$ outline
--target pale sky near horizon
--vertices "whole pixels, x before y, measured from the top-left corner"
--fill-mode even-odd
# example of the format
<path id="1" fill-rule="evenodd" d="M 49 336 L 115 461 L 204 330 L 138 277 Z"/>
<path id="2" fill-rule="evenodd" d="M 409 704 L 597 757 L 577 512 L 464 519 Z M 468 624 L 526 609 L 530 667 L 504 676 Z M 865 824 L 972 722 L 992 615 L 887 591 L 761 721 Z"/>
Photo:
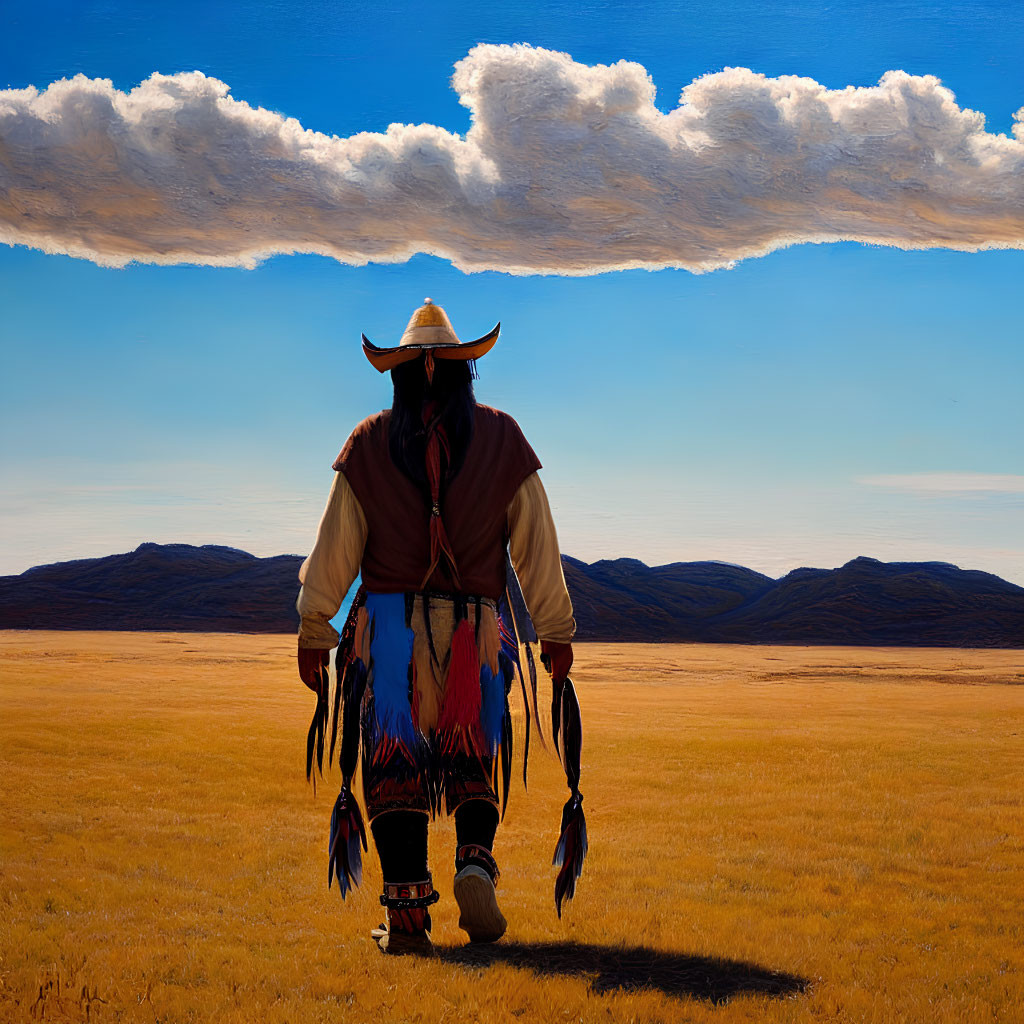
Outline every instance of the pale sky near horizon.
<path id="1" fill-rule="evenodd" d="M 564 552 L 580 559 L 633 556 L 652 564 L 709 558 L 739 563 L 775 576 L 802 565 L 834 567 L 862 554 L 889 561 L 946 561 L 1024 584 L 1024 338 L 1019 310 L 1024 251 L 896 248 L 847 241 L 789 246 L 712 271 L 627 269 L 580 276 L 466 273 L 436 255 L 352 267 L 322 254 L 273 255 L 254 268 L 134 263 L 120 269 L 22 245 L 0 246 L 0 573 L 18 573 L 34 564 L 127 551 L 145 541 L 230 544 L 261 555 L 308 552 L 330 482 L 332 459 L 356 421 L 390 403 L 388 378 L 373 371 L 359 350 L 360 331 L 381 345 L 395 342 L 412 310 L 428 295 L 445 307 L 463 338 L 477 337 L 501 320 L 502 338 L 480 365 L 477 398 L 514 414 L 541 458 Z M 999 3 L 789 4 L 771 11 L 754 3 L 511 4 L 498 11 L 440 4 L 430 12 L 402 0 L 384 17 L 361 5 L 40 3 L 10 11 L 0 46 L 0 89 L 40 89 L 78 72 L 127 92 L 152 75 L 198 71 L 226 83 L 235 99 L 284 115 L 326 134 L 382 133 L 391 122 L 437 126 L 459 138 L 438 142 L 437 168 L 470 125 L 450 82 L 454 66 L 479 43 L 527 43 L 570 55 L 581 67 L 635 61 L 652 76 L 660 112 L 671 111 L 688 83 L 728 67 L 811 78 L 829 90 L 875 86 L 888 70 L 935 76 L 1012 151 L 1013 114 L 1024 105 L 1024 8 Z M 635 169 L 613 165 L 624 199 L 639 209 L 665 176 L 638 156 Z M 245 226 L 209 222 L 224 253 L 275 213 L 273 197 L 255 194 Z M 532 259 L 531 236 L 499 227 L 492 236 L 455 239 L 465 253 L 508 251 Z M 574 273 L 577 255 L 603 251 L 581 227 L 580 237 L 554 240 L 543 258 Z M 907 232 L 926 219 L 898 190 L 878 199 L 886 223 Z M 65 181 L 39 150 L 41 189 L 101 189 L 79 170 Z M 750 243 L 745 222 L 722 227 L 722 251 L 731 257 Z M 1019 223 L 1024 214 L 1018 189 L 985 222 Z M 671 260 L 680 231 L 669 221 L 648 243 Z M 373 239 L 387 234 L 386 209 L 367 211 Z M 835 209 L 807 208 L 812 225 L 834 223 Z M 88 120 L 99 108 L 79 99 L 73 116 Z M 608 155 L 595 148 L 580 174 Z M 80 213 L 88 204 L 77 193 L 66 201 Z M 581 210 L 580 199 L 566 192 L 565 209 Z M 59 241 L 71 252 L 76 228 Z"/>

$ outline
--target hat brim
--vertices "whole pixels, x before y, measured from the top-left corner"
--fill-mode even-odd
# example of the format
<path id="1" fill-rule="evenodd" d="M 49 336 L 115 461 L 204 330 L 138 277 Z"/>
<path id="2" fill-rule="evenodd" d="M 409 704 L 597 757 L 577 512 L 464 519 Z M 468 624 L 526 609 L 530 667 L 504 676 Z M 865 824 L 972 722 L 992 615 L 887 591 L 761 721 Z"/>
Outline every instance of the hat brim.
<path id="1" fill-rule="evenodd" d="M 440 342 L 402 345 L 389 348 L 382 348 L 375 345 L 363 334 L 362 345 L 364 353 L 372 365 L 381 373 L 391 370 L 396 366 L 416 358 L 429 349 L 436 359 L 455 360 L 470 360 L 479 358 L 488 352 L 496 342 L 501 326 L 499 322 L 490 332 L 472 342 L 460 343 L 446 343 Z"/>

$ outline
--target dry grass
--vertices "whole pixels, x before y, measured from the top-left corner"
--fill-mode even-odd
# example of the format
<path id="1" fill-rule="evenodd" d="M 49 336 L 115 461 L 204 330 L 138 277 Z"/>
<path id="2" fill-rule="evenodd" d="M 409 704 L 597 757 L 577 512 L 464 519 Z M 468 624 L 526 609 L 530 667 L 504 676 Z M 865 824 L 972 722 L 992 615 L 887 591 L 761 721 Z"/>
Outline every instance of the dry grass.
<path id="1" fill-rule="evenodd" d="M 584 785 L 592 845 L 579 894 L 560 923 L 553 910 L 551 854 L 565 785 L 554 762 L 532 758 L 530 797 L 516 784 L 498 846 L 508 938 L 487 953 L 464 949 L 450 892 L 453 829 L 442 821 L 432 831 L 432 867 L 443 898 L 433 914 L 441 956 L 433 961 L 384 958 L 367 936 L 380 917 L 375 857 L 363 887 L 345 906 L 326 886 L 326 830 L 337 774 L 312 798 L 302 770 L 310 697 L 292 673 L 292 638 L 209 635 L 0 632 L 0 1020 L 278 1021 L 790 1021 L 967 1022 L 1024 1020 L 1022 777 L 1024 674 L 1021 652 L 698 646 L 579 645 L 576 674 L 585 718 Z"/>

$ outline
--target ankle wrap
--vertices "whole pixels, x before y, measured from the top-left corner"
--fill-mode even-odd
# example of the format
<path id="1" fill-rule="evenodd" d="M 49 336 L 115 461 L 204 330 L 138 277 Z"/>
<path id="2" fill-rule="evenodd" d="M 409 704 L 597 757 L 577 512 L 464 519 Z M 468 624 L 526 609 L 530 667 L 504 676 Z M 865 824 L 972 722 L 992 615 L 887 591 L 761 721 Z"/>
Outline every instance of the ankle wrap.
<path id="1" fill-rule="evenodd" d="M 470 864 L 474 864 L 484 869 L 490 876 L 493 883 L 496 887 L 500 874 L 495 858 L 489 849 L 477 844 L 467 844 L 458 848 L 456 854 L 456 872 Z"/>
<path id="2" fill-rule="evenodd" d="M 393 910 L 420 909 L 428 907 L 439 900 L 440 895 L 433 887 L 431 877 L 428 873 L 427 879 L 419 882 L 384 883 L 384 891 L 380 898 L 381 905 Z"/>

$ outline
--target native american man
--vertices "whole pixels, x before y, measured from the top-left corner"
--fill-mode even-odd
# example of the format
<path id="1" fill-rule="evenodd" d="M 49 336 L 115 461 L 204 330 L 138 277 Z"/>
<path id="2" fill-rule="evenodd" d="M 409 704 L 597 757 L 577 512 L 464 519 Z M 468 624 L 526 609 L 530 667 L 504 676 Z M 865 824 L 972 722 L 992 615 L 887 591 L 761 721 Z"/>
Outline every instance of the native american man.
<path id="1" fill-rule="evenodd" d="M 328 651 L 340 642 L 330 622 L 358 574 L 363 580 L 339 646 L 337 694 L 346 693 L 341 757 L 350 761 L 332 825 L 332 846 L 350 844 L 359 860 L 357 833 L 364 836 L 357 803 L 347 790 L 355 761 L 344 745 L 361 746 L 363 795 L 382 869 L 387 926 L 373 932 L 383 951 L 397 952 L 429 950 L 429 906 L 437 899 L 427 861 L 428 818 L 439 810 L 455 816 L 457 839 L 453 889 L 470 941 L 496 941 L 507 928 L 494 893 L 499 871 L 492 852 L 499 819 L 500 758 L 507 798 L 511 724 L 507 701 L 520 649 L 505 606 L 508 562 L 513 566 L 556 689 L 566 681 L 572 662 L 573 612 L 563 575 L 555 529 L 538 470 L 541 464 L 513 418 L 474 400 L 475 361 L 494 346 L 501 324 L 474 342 L 460 343 L 444 310 L 428 299 L 413 315 L 397 347 L 380 349 L 363 336 L 363 351 L 377 371 L 392 371 L 394 405 L 357 425 L 334 464 L 335 476 L 313 550 L 300 569 L 299 677 L 316 693 L 326 716 Z M 338 815 L 352 815 L 352 830 L 339 839 Z M 344 896 L 351 872 L 337 869 Z"/>

